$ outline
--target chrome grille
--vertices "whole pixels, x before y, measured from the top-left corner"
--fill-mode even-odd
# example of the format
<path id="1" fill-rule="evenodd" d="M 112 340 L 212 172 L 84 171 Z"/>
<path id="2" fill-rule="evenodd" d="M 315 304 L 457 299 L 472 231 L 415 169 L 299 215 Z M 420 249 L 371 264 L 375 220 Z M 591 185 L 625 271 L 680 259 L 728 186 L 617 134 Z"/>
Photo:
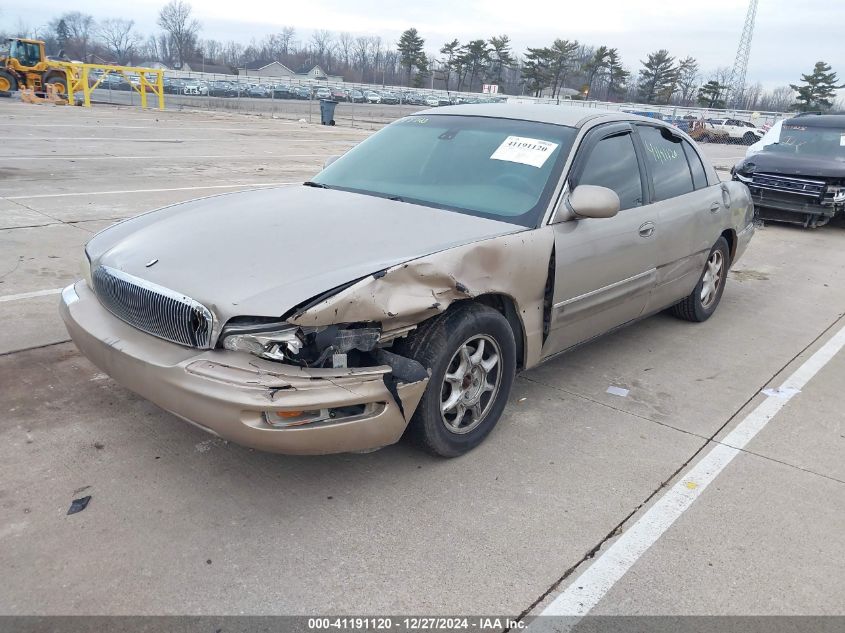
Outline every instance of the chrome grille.
<path id="1" fill-rule="evenodd" d="M 821 197 L 825 190 L 826 184 L 824 181 L 820 181 L 762 173 L 754 173 L 752 177 L 751 186 L 763 189 L 812 197 Z"/>
<path id="2" fill-rule="evenodd" d="M 201 348 L 210 347 L 213 318 L 209 310 L 197 302 L 185 296 L 147 281 L 106 266 L 99 266 L 94 270 L 92 277 L 95 293 L 102 304 L 115 316 L 138 329 L 163 339 L 186 346 Z"/>

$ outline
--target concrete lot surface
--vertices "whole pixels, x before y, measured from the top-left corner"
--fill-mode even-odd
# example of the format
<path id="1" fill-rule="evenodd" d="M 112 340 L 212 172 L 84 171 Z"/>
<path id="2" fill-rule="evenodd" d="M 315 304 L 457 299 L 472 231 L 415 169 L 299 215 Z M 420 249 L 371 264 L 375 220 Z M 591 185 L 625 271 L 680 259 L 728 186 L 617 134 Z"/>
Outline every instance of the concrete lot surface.
<path id="1" fill-rule="evenodd" d="M 540 614 L 632 528 L 701 460 L 768 399 L 760 390 L 778 386 L 819 350 L 829 351 L 845 324 L 845 228 L 831 225 L 811 232 L 772 224 L 758 231 L 744 259 L 735 266 L 717 315 L 698 326 L 659 314 L 519 376 L 502 421 L 482 447 L 459 459 L 436 460 L 403 443 L 372 453 L 303 458 L 263 454 L 212 438 L 120 387 L 77 352 L 57 316 L 58 288 L 80 277 L 83 245 L 92 233 L 122 218 L 197 196 L 302 181 L 316 173 L 327 156 L 344 152 L 369 132 L 232 114 L 27 106 L 2 100 L 0 122 L 7 142 L 0 163 L 0 550 L 0 614 Z M 845 374 L 845 352 L 834 351 L 801 389 L 756 434 L 695 500 L 597 601 L 593 614 L 844 614 L 845 419 L 839 399 Z M 738 160 L 744 149 L 704 146 L 716 163 Z M 93 496 L 85 512 L 66 516 L 72 498 Z M 606 393 L 610 385 L 630 389 L 626 398 Z"/>

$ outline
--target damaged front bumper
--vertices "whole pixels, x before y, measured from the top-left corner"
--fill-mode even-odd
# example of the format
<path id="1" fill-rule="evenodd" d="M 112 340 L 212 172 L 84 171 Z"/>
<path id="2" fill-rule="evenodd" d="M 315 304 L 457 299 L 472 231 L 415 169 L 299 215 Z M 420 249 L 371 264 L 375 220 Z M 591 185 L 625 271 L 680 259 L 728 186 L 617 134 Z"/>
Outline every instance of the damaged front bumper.
<path id="1" fill-rule="evenodd" d="M 146 334 L 128 325 L 103 308 L 85 281 L 80 281 L 64 290 L 60 307 L 61 314 L 73 341 L 85 356 L 119 383 L 172 413 L 222 438 L 264 451 L 292 454 L 322 454 L 366 450 L 392 444 L 399 440 L 426 387 L 428 378 L 409 383 L 393 383 L 391 365 L 356 368 L 310 369 L 261 359 L 246 353 L 223 350 L 202 350 L 184 347 Z M 337 411 L 337 416 L 302 425 L 279 428 L 266 421 L 277 414 L 310 410 Z"/>

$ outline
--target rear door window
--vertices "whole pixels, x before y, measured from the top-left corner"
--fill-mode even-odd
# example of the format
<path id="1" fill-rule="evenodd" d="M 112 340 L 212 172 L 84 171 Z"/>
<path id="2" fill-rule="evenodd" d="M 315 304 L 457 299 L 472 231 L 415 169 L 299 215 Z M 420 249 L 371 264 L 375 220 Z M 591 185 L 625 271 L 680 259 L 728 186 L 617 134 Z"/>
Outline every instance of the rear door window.
<path id="1" fill-rule="evenodd" d="M 658 127 L 637 125 L 645 150 L 645 160 L 653 182 L 654 196 L 654 201 L 666 200 L 694 191 L 693 182 L 691 171 L 680 138 L 666 138 Z"/>

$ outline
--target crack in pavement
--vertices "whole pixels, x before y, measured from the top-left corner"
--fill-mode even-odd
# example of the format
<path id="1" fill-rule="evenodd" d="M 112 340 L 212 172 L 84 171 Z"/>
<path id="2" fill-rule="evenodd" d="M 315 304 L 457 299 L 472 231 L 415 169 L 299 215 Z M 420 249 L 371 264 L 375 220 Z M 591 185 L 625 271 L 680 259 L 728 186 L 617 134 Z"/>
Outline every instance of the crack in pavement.
<path id="1" fill-rule="evenodd" d="M 583 557 L 577 561 L 564 571 L 561 577 L 557 580 L 514 619 L 515 623 L 520 623 L 544 600 L 559 588 L 565 580 L 571 576 L 583 563 L 594 558 L 609 540 L 621 533 L 626 523 L 641 509 L 653 499 L 699 455 L 711 444 L 722 444 L 714 438 L 720 433 L 743 411 L 759 393 L 798 358 L 814 345 L 842 320 L 845 315 L 839 314 L 823 331 L 774 372 L 746 401 L 742 403 L 714 433 L 663 481 L 641 502 L 620 521 L 595 545 L 585 553 Z M 509 633 L 514 627 L 503 628 L 503 633 Z M 799 470 L 803 470 L 798 467 L 792 466 Z"/>

